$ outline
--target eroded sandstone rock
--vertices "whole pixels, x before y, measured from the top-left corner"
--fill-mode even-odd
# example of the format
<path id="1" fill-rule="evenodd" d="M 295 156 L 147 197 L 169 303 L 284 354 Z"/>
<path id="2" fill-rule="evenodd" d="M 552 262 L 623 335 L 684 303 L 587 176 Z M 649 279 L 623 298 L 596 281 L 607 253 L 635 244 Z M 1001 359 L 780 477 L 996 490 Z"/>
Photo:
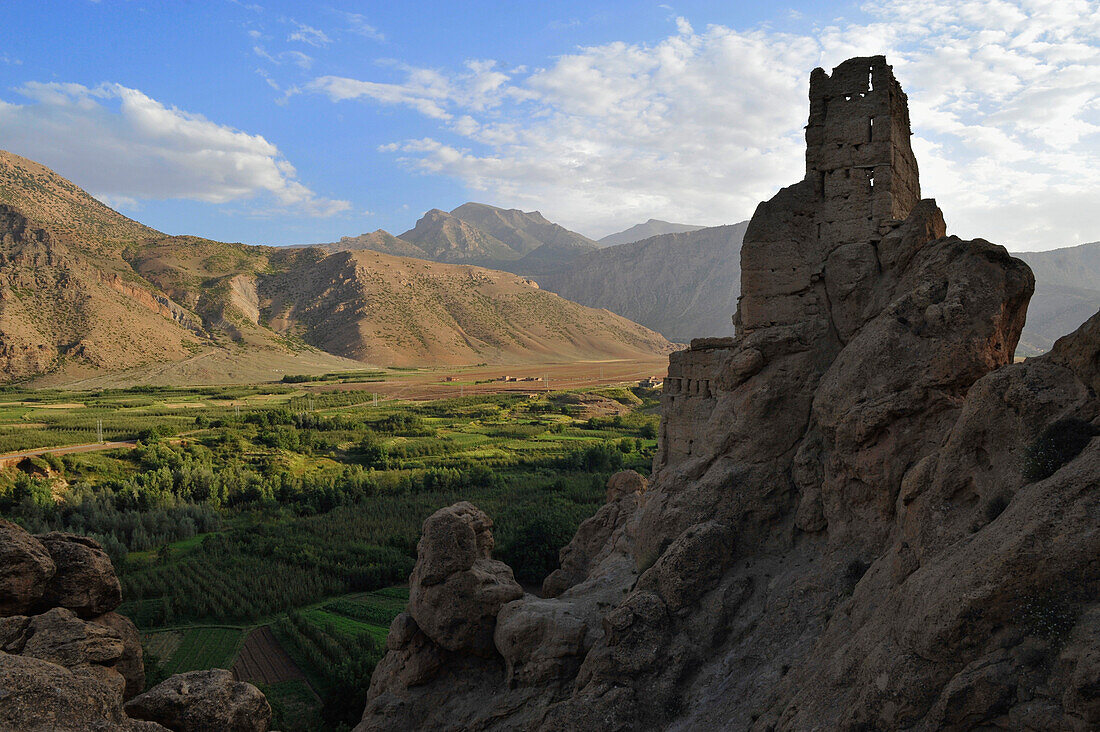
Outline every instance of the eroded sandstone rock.
<path id="1" fill-rule="evenodd" d="M 623 525 L 627 519 L 637 508 L 644 495 L 649 482 L 635 471 L 623 471 L 612 476 L 608 483 L 605 503 L 595 515 L 581 523 L 575 536 L 561 551 L 559 560 L 560 566 L 545 579 L 542 590 L 545 597 L 554 597 L 587 578 L 590 569 L 603 560 L 614 547 L 614 543 L 610 541 L 613 533 Z"/>
<path id="2" fill-rule="evenodd" d="M 252 684 L 235 681 L 231 672 L 223 669 L 203 670 L 175 675 L 126 703 L 125 712 L 132 718 L 156 722 L 176 732 L 206 732 L 212 730 L 223 730 L 227 732 L 267 732 L 270 723 L 271 709 L 263 694 Z"/>
<path id="3" fill-rule="evenodd" d="M 163 726 L 129 719 L 123 713 L 120 699 L 111 688 L 93 677 L 76 674 L 61 666 L 41 659 L 0 652 L 0 729 L 28 732 L 114 732 L 120 730 L 165 730 Z"/>
<path id="4" fill-rule="evenodd" d="M 111 610 L 119 604 L 119 583 L 109 559 L 94 540 L 66 534 L 48 534 L 36 539 L 16 525 L 0 520 L 0 558 L 7 558 L 4 595 L 9 608 L 22 607 L 27 614 L 0 616 L 0 729 L 36 731 L 141 730 L 266 730 L 271 712 L 261 692 L 247 684 L 236 685 L 226 670 L 167 687 L 135 708 L 161 714 L 166 727 L 147 717 L 135 720 L 124 711 L 123 702 L 141 692 L 145 682 L 140 637 L 132 622 Z M 41 578 L 36 589 L 29 587 L 30 578 Z"/>
<path id="5" fill-rule="evenodd" d="M 742 247 L 742 286 L 734 339 L 701 339 L 670 357 L 658 451 L 648 490 L 617 492 L 561 553 L 561 568 L 545 582 L 547 598 L 525 596 L 503 605 L 493 620 L 475 611 L 479 628 L 493 622 L 503 668 L 456 645 L 411 686 L 397 675 L 395 649 L 386 674 L 376 674 L 361 730 L 439 727 L 533 729 L 1092 729 L 1100 713 L 1096 619 L 1100 610 L 1100 429 L 1100 313 L 1042 357 L 1011 365 L 1034 282 L 1029 269 L 997 245 L 951 237 L 936 202 L 921 199 L 905 96 L 883 56 L 847 60 L 830 74 L 812 73 L 805 178 L 758 206 Z M 1038 473 L 1026 467 L 1052 424 L 1073 424 L 1075 445 Z M 465 558 L 476 540 L 431 540 Z M 447 521 L 482 527 L 477 514 Z"/>
<path id="6" fill-rule="evenodd" d="M 108 628 L 119 634 L 123 644 L 123 650 L 113 668 L 125 678 L 124 699 L 129 700 L 144 690 L 145 682 L 145 675 L 140 634 L 131 619 L 114 612 L 110 612 L 94 618 L 89 622 Z"/>
<path id="7" fill-rule="evenodd" d="M 114 610 L 121 602 L 121 587 L 109 557 L 95 540 L 86 537 L 56 532 L 35 537 L 46 548 L 58 569 L 45 587 L 39 606 L 44 608 L 59 607 L 67 608 L 84 618 L 91 618 Z"/>
<path id="8" fill-rule="evenodd" d="M 45 547 L 19 526 L 0 518 L 0 616 L 24 614 L 33 608 L 42 596 L 47 583 L 57 570 L 54 561 Z"/>
<path id="9" fill-rule="evenodd" d="M 463 651 L 482 656 L 496 655 L 493 639 L 497 613 L 504 604 L 523 596 L 523 591 L 507 565 L 491 558 L 493 543 L 490 518 L 471 504 L 463 502 L 440 510 L 425 520 L 422 537 L 418 546 L 418 559 L 410 579 L 410 600 L 408 610 L 417 625 L 434 643 L 450 651 Z"/>

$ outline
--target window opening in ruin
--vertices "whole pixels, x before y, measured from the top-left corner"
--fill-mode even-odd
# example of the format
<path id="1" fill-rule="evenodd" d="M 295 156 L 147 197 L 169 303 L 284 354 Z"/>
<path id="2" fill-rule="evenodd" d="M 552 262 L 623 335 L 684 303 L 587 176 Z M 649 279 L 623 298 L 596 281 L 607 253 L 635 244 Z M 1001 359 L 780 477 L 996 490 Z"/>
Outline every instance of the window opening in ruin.
<path id="1" fill-rule="evenodd" d="M 869 173 L 868 180 L 869 178 L 869 185 L 872 192 L 874 188 L 875 182 L 874 177 L 874 173 L 873 168 Z"/>
<path id="2" fill-rule="evenodd" d="M 868 91 L 874 91 L 873 80 L 873 67 L 870 67 L 868 71 Z"/>
<path id="3" fill-rule="evenodd" d="M 873 141 L 873 132 L 874 118 L 869 116 L 868 121 L 868 142 Z"/>

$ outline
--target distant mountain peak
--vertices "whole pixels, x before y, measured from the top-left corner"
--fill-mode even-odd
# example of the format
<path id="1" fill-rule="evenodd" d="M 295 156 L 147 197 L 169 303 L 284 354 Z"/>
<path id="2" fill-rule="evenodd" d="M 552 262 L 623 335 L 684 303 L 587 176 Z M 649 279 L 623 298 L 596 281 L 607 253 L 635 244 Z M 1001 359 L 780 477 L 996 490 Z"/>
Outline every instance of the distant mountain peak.
<path id="1" fill-rule="evenodd" d="M 702 226 L 676 223 L 650 218 L 645 223 L 635 225 L 625 230 L 606 236 L 599 240 L 599 244 L 603 246 L 615 246 L 643 240 L 655 236 L 676 233 L 685 233 L 702 229 Z"/>

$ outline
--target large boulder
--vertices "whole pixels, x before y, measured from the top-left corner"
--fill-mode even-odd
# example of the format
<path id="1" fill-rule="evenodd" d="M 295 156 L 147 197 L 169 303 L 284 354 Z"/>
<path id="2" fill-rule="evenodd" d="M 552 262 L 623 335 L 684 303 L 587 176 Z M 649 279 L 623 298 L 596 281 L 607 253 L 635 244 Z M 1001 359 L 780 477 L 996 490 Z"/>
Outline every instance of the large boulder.
<path id="1" fill-rule="evenodd" d="M 23 656 L 37 658 L 61 665 L 79 675 L 89 676 L 99 679 L 121 698 L 126 684 L 124 677 L 114 668 L 124 653 L 124 643 L 119 633 L 113 629 L 85 621 L 77 617 L 73 612 L 63 608 L 55 608 L 40 615 L 31 617 L 26 626 L 25 639 L 19 652 Z"/>
<path id="2" fill-rule="evenodd" d="M 418 548 L 418 559 L 410 579 L 410 598 L 408 612 L 427 637 L 444 649 L 482 656 L 496 656 L 493 640 L 497 613 L 504 604 L 523 596 L 523 591 L 507 565 L 490 557 L 494 543 L 491 531 L 492 522 L 486 514 L 468 502 L 461 502 L 438 511 L 425 520 Z"/>
<path id="3" fill-rule="evenodd" d="M 27 532 L 17 525 L 0 518 L 0 616 L 25 614 L 35 607 L 45 591 L 48 582 L 56 571 L 55 563 L 47 549 Z"/>
<path id="4" fill-rule="evenodd" d="M 223 669 L 203 670 L 175 675 L 126 703 L 125 711 L 131 718 L 154 721 L 176 732 L 266 732 L 269 727 L 272 711 L 264 695 L 252 684 L 235 681 L 231 672 Z"/>
<path id="5" fill-rule="evenodd" d="M 102 683 L 96 678 L 75 673 L 64 667 L 42 659 L 0 652 L 0 729 L 24 732 L 109 732 L 165 729 L 160 725 L 128 719 L 123 712 L 120 698 L 111 687 Z"/>
<path id="6" fill-rule="evenodd" d="M 65 607 L 84 618 L 90 618 L 112 611 L 121 604 L 121 587 L 109 557 L 95 540 L 81 536 L 57 532 L 53 532 L 36 537 L 46 549 L 58 569 L 47 585 L 38 603 L 40 608 Z"/>

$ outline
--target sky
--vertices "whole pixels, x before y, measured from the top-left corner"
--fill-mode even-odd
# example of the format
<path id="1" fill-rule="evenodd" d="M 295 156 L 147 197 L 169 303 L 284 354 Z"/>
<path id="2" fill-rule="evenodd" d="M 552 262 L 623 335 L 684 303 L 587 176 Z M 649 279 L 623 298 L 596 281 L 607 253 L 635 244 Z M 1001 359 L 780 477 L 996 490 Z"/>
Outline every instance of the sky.
<path id="1" fill-rule="evenodd" d="M 324 242 L 381 228 L 400 235 L 430 208 L 451 209 L 469 200 L 532 211 L 589 236 L 599 237 L 652 218 L 702 225 L 731 223 L 750 218 L 758 202 L 802 177 L 809 72 L 816 66 L 829 70 L 850 56 L 884 53 L 907 94 L 924 196 L 937 198 L 952 234 L 988 239 L 1014 250 L 1041 250 L 1100 240 L 1100 0 L 884 0 L 877 3 L 575 0 L 340 2 L 77 0 L 4 0 L 5 41 L 0 48 L 0 147 L 48 165 L 121 212 L 167 233 L 276 245 Z"/>

